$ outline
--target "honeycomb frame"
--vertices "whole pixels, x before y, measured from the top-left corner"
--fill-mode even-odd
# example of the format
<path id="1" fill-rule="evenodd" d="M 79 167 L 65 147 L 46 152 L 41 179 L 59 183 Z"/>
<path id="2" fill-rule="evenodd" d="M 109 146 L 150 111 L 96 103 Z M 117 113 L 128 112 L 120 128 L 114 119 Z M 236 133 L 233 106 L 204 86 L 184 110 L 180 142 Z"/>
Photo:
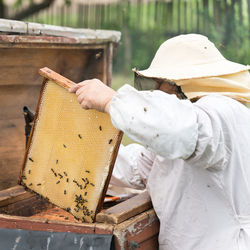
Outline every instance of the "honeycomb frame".
<path id="1" fill-rule="evenodd" d="M 103 173 L 104 178 L 100 180 L 96 177 L 94 181 L 91 181 L 87 176 L 91 174 L 89 169 L 83 168 L 86 175 L 79 178 L 72 176 L 69 177 L 65 170 L 65 166 L 59 173 L 58 168 L 61 159 L 53 159 L 53 165 L 50 161 L 48 166 L 46 165 L 48 175 L 54 175 L 56 182 L 49 188 L 49 181 L 46 182 L 47 175 L 43 176 L 44 182 L 38 180 L 36 184 L 29 181 L 31 179 L 34 183 L 34 178 L 31 177 L 32 165 L 34 165 L 35 176 L 39 179 L 39 166 L 35 166 L 36 159 L 33 159 L 32 153 L 33 143 L 34 145 L 33 138 L 36 138 L 36 130 L 39 130 L 39 117 L 43 112 L 43 100 L 49 85 L 64 91 L 75 84 L 71 81 L 47 68 L 42 68 L 39 72 L 44 78 L 34 120 L 34 124 L 32 128 L 19 177 L 19 184 L 24 185 L 27 189 L 40 195 L 48 200 L 52 203 L 64 209 L 74 215 L 78 219 L 82 220 L 84 222 L 94 222 L 97 214 L 101 209 L 111 176 L 117 154 L 122 137 L 122 132 L 115 129 L 117 131 L 112 139 L 105 139 L 107 142 L 107 149 L 110 154 L 108 162 L 103 163 Z M 63 197 L 67 195 L 71 195 L 70 198 L 71 202 L 74 198 L 75 205 L 69 206 L 66 200 L 67 205 L 62 205 L 62 203 L 55 201 L 54 194 L 54 190 L 50 192 L 50 195 L 44 195 L 46 187 L 48 192 L 53 188 L 53 185 L 61 185 L 61 188 L 56 188 L 57 192 L 61 189 L 60 193 L 58 197 Z M 78 140 L 81 144 L 84 139 L 82 133 L 75 132 L 74 140 Z M 93 201 L 94 205 L 88 209 L 88 201 L 84 196 L 93 197 Z M 88 111 L 92 116 L 107 115 L 102 113 L 97 114 L 98 111 L 90 110 Z M 67 150 L 67 144 L 59 143 L 61 146 L 60 150 Z M 71 185 L 73 191 L 72 191 L 68 192 L 64 185 Z M 99 190 L 95 187 L 97 178 L 99 180 L 98 185 Z M 101 125 L 98 126 L 99 132 L 101 133 L 103 129 Z M 99 191 L 99 195 L 96 195 L 94 191 Z M 40 168 L 45 165 L 40 163 Z M 43 187 L 43 190 L 38 189 Z M 78 191 L 73 192 L 77 189 Z"/>

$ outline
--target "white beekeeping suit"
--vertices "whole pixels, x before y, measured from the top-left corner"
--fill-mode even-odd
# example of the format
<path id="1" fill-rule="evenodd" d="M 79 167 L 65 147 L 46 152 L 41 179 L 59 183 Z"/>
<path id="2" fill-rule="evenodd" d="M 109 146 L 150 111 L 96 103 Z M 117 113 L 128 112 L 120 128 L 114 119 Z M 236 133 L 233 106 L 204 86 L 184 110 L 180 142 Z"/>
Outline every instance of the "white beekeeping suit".
<path id="1" fill-rule="evenodd" d="M 150 91 L 138 91 L 127 84 L 119 89 L 113 98 L 110 105 L 110 113 L 113 125 L 141 144 L 133 144 L 126 147 L 121 147 L 118 156 L 111 181 L 112 185 L 123 186 L 141 189 L 147 188 L 151 197 L 154 208 L 160 220 L 160 230 L 159 239 L 160 249 L 175 250 L 250 250 L 250 110 L 239 101 L 250 102 L 250 76 L 248 71 L 249 67 L 227 61 L 211 43 L 205 37 L 193 34 L 176 37 L 165 42 L 158 51 L 148 70 L 136 72 L 142 76 L 174 80 L 189 99 L 199 97 L 198 102 L 192 103 L 188 100 L 180 100 L 174 95 L 170 95 L 158 90 Z"/>

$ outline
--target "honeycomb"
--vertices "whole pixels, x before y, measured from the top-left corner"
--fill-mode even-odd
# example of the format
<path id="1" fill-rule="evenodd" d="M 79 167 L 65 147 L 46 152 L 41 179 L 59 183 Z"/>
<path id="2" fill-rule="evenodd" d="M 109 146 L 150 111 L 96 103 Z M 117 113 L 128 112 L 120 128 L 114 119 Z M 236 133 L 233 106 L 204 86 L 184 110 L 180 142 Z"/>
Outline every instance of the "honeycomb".
<path id="1" fill-rule="evenodd" d="M 69 93 L 67 89 L 50 80 L 48 80 L 45 84 L 41 99 L 39 108 L 27 154 L 21 178 L 23 185 L 44 197 L 54 204 L 73 214 L 76 218 L 86 222 L 93 222 L 99 205 L 102 201 L 106 182 L 112 168 L 112 162 L 120 142 L 119 135 L 119 131 L 113 127 L 109 115 L 93 110 L 83 110 L 78 102 L 75 94 Z"/>

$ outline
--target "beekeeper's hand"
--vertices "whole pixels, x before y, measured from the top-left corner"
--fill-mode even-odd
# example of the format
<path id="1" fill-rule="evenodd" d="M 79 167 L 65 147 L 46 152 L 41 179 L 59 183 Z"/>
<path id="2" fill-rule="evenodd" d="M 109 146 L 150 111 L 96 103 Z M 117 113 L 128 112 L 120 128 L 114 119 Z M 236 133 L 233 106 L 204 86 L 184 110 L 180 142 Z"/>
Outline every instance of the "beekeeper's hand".
<path id="1" fill-rule="evenodd" d="M 69 89 L 69 92 L 73 93 L 77 93 L 76 94 L 78 98 L 78 101 L 83 109 L 95 109 L 99 111 L 109 113 L 109 106 L 112 98 L 115 93 L 115 91 L 109 87 L 99 80 L 97 79 L 92 79 L 90 80 L 86 80 L 77 84 Z"/>

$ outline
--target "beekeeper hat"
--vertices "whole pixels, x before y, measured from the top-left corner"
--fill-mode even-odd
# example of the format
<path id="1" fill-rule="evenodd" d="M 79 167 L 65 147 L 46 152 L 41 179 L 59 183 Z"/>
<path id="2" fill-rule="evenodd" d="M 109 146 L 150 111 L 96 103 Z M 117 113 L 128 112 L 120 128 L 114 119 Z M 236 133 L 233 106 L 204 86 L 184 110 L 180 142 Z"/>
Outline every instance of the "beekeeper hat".
<path id="1" fill-rule="evenodd" d="M 196 78 L 211 77 L 232 74 L 248 70 L 250 69 L 249 65 L 247 66 L 229 61 L 230 60 L 225 59 L 213 43 L 209 41 L 207 37 L 199 34 L 189 34 L 185 35 L 179 35 L 164 42 L 157 51 L 148 69 L 139 71 L 135 69 L 134 70 L 137 74 L 145 77 L 166 79 L 175 81 L 176 80 L 180 80 Z"/>

